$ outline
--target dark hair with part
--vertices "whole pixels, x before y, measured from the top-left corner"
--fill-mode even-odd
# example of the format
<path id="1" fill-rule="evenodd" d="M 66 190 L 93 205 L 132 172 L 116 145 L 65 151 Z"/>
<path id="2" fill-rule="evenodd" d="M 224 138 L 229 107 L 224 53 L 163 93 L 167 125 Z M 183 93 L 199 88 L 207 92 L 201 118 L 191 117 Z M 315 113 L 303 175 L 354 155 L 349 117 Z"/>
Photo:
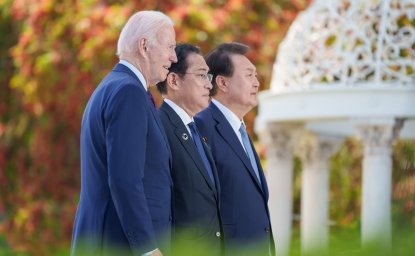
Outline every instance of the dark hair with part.
<path id="1" fill-rule="evenodd" d="M 210 72 L 213 76 L 212 83 L 212 88 L 210 92 L 210 96 L 216 95 L 218 87 L 216 83 L 216 77 L 219 75 L 227 77 L 232 76 L 234 71 L 234 67 L 232 62 L 230 56 L 236 54 L 241 55 L 245 55 L 249 51 L 249 47 L 244 44 L 236 42 L 232 42 L 230 43 L 224 43 L 219 45 L 213 49 L 205 56 L 205 60 L 210 70 Z"/>
<path id="2" fill-rule="evenodd" d="M 169 72 L 178 74 L 182 78 L 186 72 L 188 68 L 188 66 L 187 57 L 191 54 L 200 54 L 200 48 L 197 46 L 191 44 L 185 43 L 181 43 L 176 46 L 175 49 L 176 54 L 177 58 L 177 62 L 176 63 L 172 63 L 171 67 L 169 68 Z M 163 81 L 156 84 L 158 91 L 162 94 L 166 94 L 167 92 L 167 78 Z"/>

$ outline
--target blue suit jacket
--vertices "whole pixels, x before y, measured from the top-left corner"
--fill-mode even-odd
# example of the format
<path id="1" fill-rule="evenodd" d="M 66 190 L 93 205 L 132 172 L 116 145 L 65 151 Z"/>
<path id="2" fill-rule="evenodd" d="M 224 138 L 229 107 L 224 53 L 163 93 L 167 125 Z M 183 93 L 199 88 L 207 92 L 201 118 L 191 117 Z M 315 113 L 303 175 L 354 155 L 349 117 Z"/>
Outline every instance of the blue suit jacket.
<path id="1" fill-rule="evenodd" d="M 197 243 L 202 243 L 204 246 L 209 245 L 209 256 L 221 255 L 222 251 L 222 240 L 220 218 L 219 203 L 220 185 L 218 179 L 217 172 L 210 151 L 203 141 L 202 142 L 205 147 L 205 151 L 211 165 L 215 180 L 216 185 L 213 184 L 205 168 L 196 146 L 185 125 L 178 115 L 168 104 L 164 102 L 159 109 L 160 117 L 165 129 L 172 151 L 172 177 L 174 186 L 173 193 L 173 243 L 179 244 L 181 249 L 185 248 L 194 255 L 205 253 L 205 247 L 199 248 Z"/>
<path id="2" fill-rule="evenodd" d="M 249 159 L 232 127 L 220 110 L 211 101 L 210 105 L 196 116 L 195 120 L 202 136 L 206 139 L 208 144 L 211 148 L 218 172 L 221 186 L 221 214 L 224 232 L 225 246 L 226 250 L 231 250 L 238 247 L 251 246 L 255 246 L 256 250 L 256 255 L 268 255 L 269 250 L 274 251 L 274 245 L 271 228 L 268 206 L 268 190 L 267 185 L 259 159 L 251 142 L 252 146 L 258 166 L 261 183 L 259 183 Z"/>
<path id="3" fill-rule="evenodd" d="M 114 68 L 102 81 L 92 95 L 87 105 L 82 119 L 81 136 L 81 193 L 74 224 L 71 254 L 100 255 L 119 254 L 122 249 L 122 255 L 141 255 L 158 247 L 168 251 L 159 242 L 163 235 L 168 244 L 171 222 L 171 196 L 172 184 L 170 175 L 171 155 L 166 136 L 157 112 L 146 94 L 144 87 L 134 73 L 124 65 L 118 63 Z"/>

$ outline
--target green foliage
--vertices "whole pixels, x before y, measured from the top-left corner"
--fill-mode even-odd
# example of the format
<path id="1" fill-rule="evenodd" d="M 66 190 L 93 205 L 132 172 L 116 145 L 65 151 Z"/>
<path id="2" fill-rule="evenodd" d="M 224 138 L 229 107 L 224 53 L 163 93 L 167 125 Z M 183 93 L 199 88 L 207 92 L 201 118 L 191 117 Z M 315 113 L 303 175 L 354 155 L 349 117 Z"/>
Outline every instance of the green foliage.
<path id="1" fill-rule="evenodd" d="M 328 249 L 328 255 L 337 256 L 341 256 L 345 255 L 350 256 L 361 256 L 388 255 L 401 256 L 412 255 L 415 250 L 415 245 L 413 242 L 415 238 L 415 232 L 413 232 L 413 227 L 408 226 L 405 228 L 400 227 L 396 228 L 398 226 L 394 221 L 393 226 L 395 227 L 392 231 L 392 249 L 390 253 L 386 251 L 382 252 L 378 252 L 379 245 L 367 248 L 368 247 L 362 248 L 360 233 L 360 227 L 352 226 L 332 227 L 330 230 Z M 290 256 L 297 256 L 304 255 L 301 250 L 300 231 L 297 227 L 293 231 L 293 238 L 291 243 L 290 252 Z M 321 253 L 316 254 L 310 254 L 313 255 L 325 255 Z"/>
<path id="2" fill-rule="evenodd" d="M 330 164 L 330 214 L 329 213 L 330 218 L 340 225 L 351 225 L 356 226 L 358 223 L 360 215 L 361 189 L 361 169 L 363 149 L 361 144 L 355 139 L 347 139 L 331 159 Z"/>
<path id="3" fill-rule="evenodd" d="M 393 155 L 393 164 L 394 168 L 393 177 L 393 192 L 392 211 L 395 218 L 396 225 L 402 228 L 407 228 L 409 223 L 413 223 L 412 227 L 415 227 L 415 141 L 403 140 L 395 144 Z"/>

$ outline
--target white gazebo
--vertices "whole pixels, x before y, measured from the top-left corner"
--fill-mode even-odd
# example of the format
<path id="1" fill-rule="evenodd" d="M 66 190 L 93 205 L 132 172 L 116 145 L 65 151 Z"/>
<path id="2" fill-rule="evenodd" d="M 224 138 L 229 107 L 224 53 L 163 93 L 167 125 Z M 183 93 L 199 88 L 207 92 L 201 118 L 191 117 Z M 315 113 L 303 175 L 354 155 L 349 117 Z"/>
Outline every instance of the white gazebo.
<path id="1" fill-rule="evenodd" d="M 290 246 L 292 222 L 293 155 L 298 155 L 302 161 L 301 224 L 301 241 L 303 252 L 312 251 L 317 248 L 323 251 L 327 249 L 328 235 L 328 160 L 346 136 L 357 136 L 364 145 L 362 169 L 362 201 L 361 224 L 362 244 L 366 245 L 374 241 L 379 243 L 384 251 L 391 248 L 391 145 L 398 137 L 415 139 L 415 0 L 315 0 L 308 9 L 298 15 L 280 46 L 274 67 L 270 89 L 261 93 L 259 97 L 259 113 L 256 120 L 255 129 L 266 148 L 266 167 L 270 196 L 269 205 L 278 254 L 287 256 Z"/>

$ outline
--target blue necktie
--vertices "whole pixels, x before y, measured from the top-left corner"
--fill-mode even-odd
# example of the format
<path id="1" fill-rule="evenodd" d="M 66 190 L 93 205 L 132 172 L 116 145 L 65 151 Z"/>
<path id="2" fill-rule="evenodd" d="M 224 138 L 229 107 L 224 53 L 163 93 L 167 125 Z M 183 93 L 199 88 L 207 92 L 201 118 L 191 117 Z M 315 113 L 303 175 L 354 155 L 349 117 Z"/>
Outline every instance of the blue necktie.
<path id="1" fill-rule="evenodd" d="M 253 150 L 251 146 L 249 138 L 245 128 L 245 126 L 242 122 L 239 130 L 241 134 L 243 144 L 247 155 L 250 161 L 256 175 L 260 184 L 261 184 L 258 167 L 254 155 Z"/>
<path id="2" fill-rule="evenodd" d="M 193 139 L 196 145 L 199 155 L 200 155 L 208 175 L 210 178 L 214 186 L 215 186 L 215 180 L 214 182 L 213 172 L 210 164 L 208 160 L 205 152 L 196 126 L 194 122 L 192 122 L 188 124 L 188 125 L 192 134 Z"/>

